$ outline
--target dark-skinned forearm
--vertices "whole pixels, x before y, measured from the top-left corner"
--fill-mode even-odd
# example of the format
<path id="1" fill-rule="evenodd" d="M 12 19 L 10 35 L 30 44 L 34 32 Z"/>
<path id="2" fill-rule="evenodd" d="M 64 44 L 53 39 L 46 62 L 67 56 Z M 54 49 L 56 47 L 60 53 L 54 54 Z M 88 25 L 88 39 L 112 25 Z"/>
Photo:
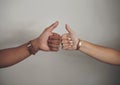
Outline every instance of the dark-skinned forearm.
<path id="1" fill-rule="evenodd" d="M 22 45 L 18 47 L 11 48 L 0 50 L 0 67 L 2 68 L 3 67 L 7 67 L 15 64 L 23 60 L 29 56 L 30 56 L 30 54 L 27 48 L 27 44 L 23 44 L 25 45 Z"/>

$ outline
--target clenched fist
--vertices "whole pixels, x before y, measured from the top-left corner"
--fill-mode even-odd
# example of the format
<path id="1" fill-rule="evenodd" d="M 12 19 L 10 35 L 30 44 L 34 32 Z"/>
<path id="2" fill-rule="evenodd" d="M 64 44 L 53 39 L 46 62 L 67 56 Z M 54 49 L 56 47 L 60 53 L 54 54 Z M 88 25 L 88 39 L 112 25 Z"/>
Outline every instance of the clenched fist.
<path id="1" fill-rule="evenodd" d="M 68 33 L 62 35 L 62 40 L 61 38 L 62 42 L 62 48 L 66 50 L 76 50 L 77 49 L 78 41 L 79 43 L 79 38 L 77 37 L 75 32 L 66 24 L 66 31 L 67 29 Z"/>
<path id="2" fill-rule="evenodd" d="M 49 36 L 48 41 L 48 45 L 51 51 L 58 51 L 60 46 L 61 38 L 61 36 L 59 34 L 55 33 L 53 33 L 53 34 Z"/>

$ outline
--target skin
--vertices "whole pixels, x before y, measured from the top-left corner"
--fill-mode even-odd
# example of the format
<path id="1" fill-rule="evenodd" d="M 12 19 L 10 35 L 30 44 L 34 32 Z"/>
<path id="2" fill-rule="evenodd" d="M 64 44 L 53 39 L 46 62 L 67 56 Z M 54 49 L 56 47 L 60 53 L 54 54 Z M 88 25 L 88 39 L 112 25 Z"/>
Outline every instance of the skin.
<path id="1" fill-rule="evenodd" d="M 59 50 L 60 38 L 61 38 L 59 34 L 51 32 L 59 25 L 57 24 L 59 24 L 57 20 L 55 23 L 54 23 L 50 26 L 45 29 L 40 36 L 35 39 L 31 40 L 31 42 L 34 48 L 38 50 L 36 51 L 57 51 Z M 25 59 L 31 55 L 28 50 L 27 45 L 27 43 L 26 43 L 22 45 L 17 47 L 9 48 L 0 50 L 0 68 L 2 68 L 10 66 L 15 64 Z M 48 39 L 51 37 L 52 37 L 52 39 Z"/>
<path id="2" fill-rule="evenodd" d="M 67 29 L 68 33 L 62 35 L 62 38 L 59 34 L 51 32 L 58 26 L 58 22 L 56 22 L 54 23 L 50 26 L 45 29 L 40 36 L 35 39 L 31 40 L 31 42 L 34 48 L 38 50 L 36 51 L 58 51 L 59 49 L 59 45 L 61 41 L 62 45 L 62 48 L 66 50 L 76 50 L 79 40 L 79 39 L 76 35 L 76 33 L 72 30 L 71 29 L 67 24 L 66 27 L 66 31 Z M 81 40 L 82 44 L 78 50 L 98 60 L 103 62 L 115 65 L 120 65 L 120 51 L 110 48 L 94 44 L 84 40 Z M 17 47 L 9 48 L 0 50 L 0 68 L 2 68 L 10 66 L 15 64 L 25 59 L 31 55 L 28 50 L 27 45 L 27 43 L 26 43 L 22 45 Z"/>
<path id="3" fill-rule="evenodd" d="M 54 35 L 50 35 L 48 41 L 48 45 L 50 48 L 50 50 L 54 51 L 58 51 L 61 39 L 61 36 L 55 33 L 52 34 Z"/>
<path id="4" fill-rule="evenodd" d="M 82 43 L 79 49 L 78 50 L 90 56 L 91 57 L 103 62 L 108 63 L 114 65 L 120 65 L 120 51 L 107 47 L 102 46 L 95 44 L 89 42 L 84 40 L 81 40 L 81 44 Z M 66 50 L 76 50 L 78 43 L 79 39 L 76 35 L 74 31 L 67 25 L 66 26 L 66 31 L 67 29 L 68 33 L 62 35 L 62 48 Z"/>

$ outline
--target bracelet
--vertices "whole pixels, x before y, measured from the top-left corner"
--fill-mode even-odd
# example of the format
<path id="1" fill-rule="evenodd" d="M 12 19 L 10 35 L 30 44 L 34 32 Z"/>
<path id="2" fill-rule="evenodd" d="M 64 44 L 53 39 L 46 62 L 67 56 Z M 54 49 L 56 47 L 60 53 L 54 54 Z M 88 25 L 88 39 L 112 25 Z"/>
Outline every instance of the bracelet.
<path id="1" fill-rule="evenodd" d="M 31 41 L 30 40 L 27 44 L 27 48 L 30 54 L 36 55 L 34 54 L 36 54 L 38 50 L 33 47 L 35 46 L 33 46 Z"/>
<path id="2" fill-rule="evenodd" d="M 76 50 L 80 50 L 79 49 L 82 45 L 82 40 L 79 39 Z"/>

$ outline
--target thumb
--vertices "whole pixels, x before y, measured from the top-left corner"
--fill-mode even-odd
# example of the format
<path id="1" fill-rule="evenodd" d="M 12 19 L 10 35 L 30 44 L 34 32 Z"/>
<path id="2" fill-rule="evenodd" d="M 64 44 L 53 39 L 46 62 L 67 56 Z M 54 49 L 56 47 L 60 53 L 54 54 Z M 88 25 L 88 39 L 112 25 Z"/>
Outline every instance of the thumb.
<path id="1" fill-rule="evenodd" d="M 73 31 L 67 23 L 65 26 L 67 31 L 72 34 L 75 33 Z"/>
<path id="2" fill-rule="evenodd" d="M 52 32 L 58 25 L 60 23 L 57 21 L 51 25 L 47 28 L 47 30 Z"/>

